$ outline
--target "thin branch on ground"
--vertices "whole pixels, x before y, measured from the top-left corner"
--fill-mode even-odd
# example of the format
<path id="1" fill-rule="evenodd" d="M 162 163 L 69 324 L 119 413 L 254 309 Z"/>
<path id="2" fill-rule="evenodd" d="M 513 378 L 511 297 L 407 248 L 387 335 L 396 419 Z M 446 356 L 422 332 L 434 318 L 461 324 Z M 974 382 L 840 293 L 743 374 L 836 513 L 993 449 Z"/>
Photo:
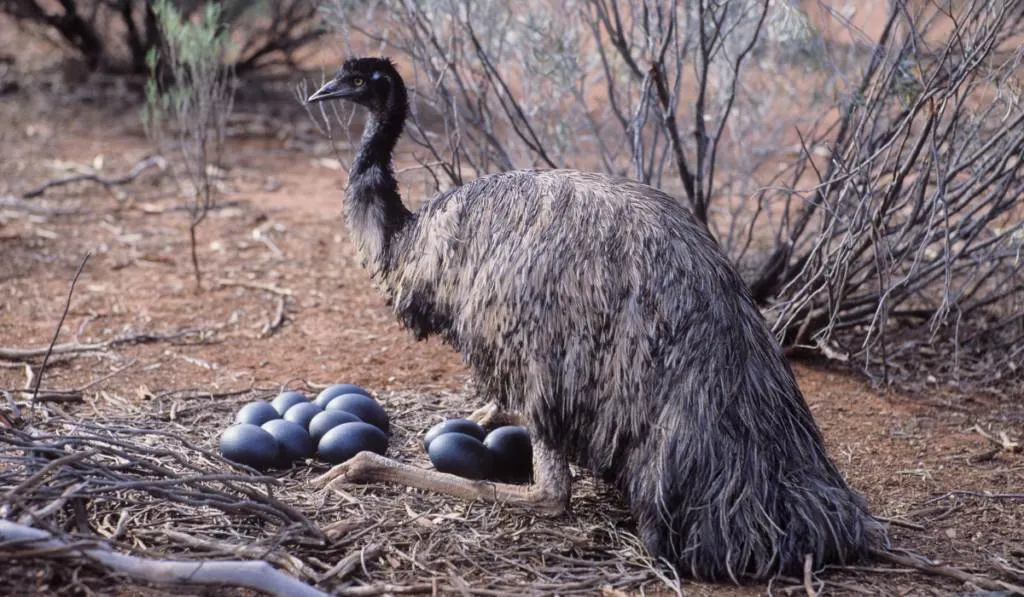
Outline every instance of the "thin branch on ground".
<path id="1" fill-rule="evenodd" d="M 12 389 L 7 391 L 13 394 L 18 393 L 29 394 L 35 402 L 39 403 L 44 402 L 56 402 L 60 403 L 71 402 L 79 402 L 83 400 L 84 393 L 88 390 L 119 375 L 130 368 L 137 362 L 136 359 L 131 359 L 128 363 L 103 376 L 97 378 L 80 386 L 69 389 L 56 389 L 54 388 L 42 390 L 32 395 L 32 388 L 27 388 L 24 390 L 16 390 Z"/>
<path id="2" fill-rule="evenodd" d="M 285 321 L 286 317 L 285 311 L 286 307 L 287 297 L 279 295 L 274 315 L 263 327 L 260 334 L 260 338 L 266 338 L 271 336 L 282 327 Z"/>
<path id="3" fill-rule="evenodd" d="M 285 288 L 281 288 L 271 284 L 263 284 L 255 282 L 237 281 L 224 279 L 217 280 L 218 285 L 224 287 L 238 287 L 268 292 L 283 297 L 289 297 L 294 295 L 292 290 Z"/>
<path id="4" fill-rule="evenodd" d="M 993 591 L 1008 592 L 1012 594 L 1024 596 L 1024 587 L 1019 586 L 999 580 L 995 580 L 985 577 L 972 574 L 951 566 L 934 564 L 919 558 L 881 550 L 873 550 L 871 555 L 878 560 L 917 570 L 929 575 L 946 577 L 965 583 L 970 583 L 980 588 Z M 875 569 L 880 572 L 885 569 Z"/>
<path id="5" fill-rule="evenodd" d="M 236 543 L 215 540 L 172 530 L 153 531 L 175 542 L 190 548 L 228 554 L 237 557 L 243 557 L 268 561 L 283 569 L 293 576 L 303 578 L 312 582 L 318 582 L 319 575 L 299 559 L 282 550 L 268 550 L 268 548 L 254 545 L 240 545 Z"/>
<path id="6" fill-rule="evenodd" d="M 107 188 L 131 183 L 144 172 L 155 167 L 164 170 L 167 162 L 160 156 L 149 156 L 136 163 L 128 173 L 120 176 L 104 177 L 94 172 L 87 172 L 70 175 L 48 181 L 37 187 L 23 193 L 22 197 L 27 199 L 41 196 L 48 189 L 78 182 L 95 182 Z"/>
<path id="7" fill-rule="evenodd" d="M 318 578 L 316 582 L 321 583 L 329 580 L 342 581 L 350 574 L 357 569 L 363 561 L 374 559 L 381 553 L 382 549 L 380 545 L 370 544 L 357 549 L 347 555 Z"/>
<path id="8" fill-rule="evenodd" d="M 168 333 L 143 333 L 122 335 L 101 342 L 85 343 L 73 342 L 54 345 L 50 351 L 48 347 L 26 348 L 20 348 L 0 347 L 0 359 L 4 360 L 24 362 L 48 354 L 75 355 L 102 351 L 124 345 L 153 343 L 173 341 L 190 336 L 198 336 L 203 340 L 217 328 L 189 328 L 180 331 Z"/>
<path id="9" fill-rule="evenodd" d="M 327 594 L 273 568 L 270 564 L 260 561 L 181 561 L 148 559 L 116 553 L 106 543 L 97 543 L 91 548 L 57 538 L 51 533 L 5 520 L 0 520 L 0 538 L 6 543 L 0 547 L 9 563 L 23 553 L 33 557 L 45 549 L 49 555 L 62 554 L 68 557 L 83 557 L 113 572 L 137 580 L 164 585 L 197 586 L 229 586 L 244 587 L 275 595 L 292 595 L 298 597 L 327 597 Z"/>

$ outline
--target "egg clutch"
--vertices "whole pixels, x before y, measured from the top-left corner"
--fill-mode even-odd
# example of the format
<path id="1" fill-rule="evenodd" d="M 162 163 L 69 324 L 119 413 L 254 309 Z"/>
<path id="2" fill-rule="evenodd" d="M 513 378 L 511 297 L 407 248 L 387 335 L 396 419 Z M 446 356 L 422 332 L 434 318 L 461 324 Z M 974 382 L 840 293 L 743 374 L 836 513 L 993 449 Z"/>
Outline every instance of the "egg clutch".
<path id="1" fill-rule="evenodd" d="M 385 455 L 389 445 L 390 420 L 386 411 L 364 388 L 351 384 L 337 384 L 325 388 L 312 400 L 299 391 L 284 391 L 270 402 L 260 400 L 248 403 L 237 412 L 234 423 L 220 437 L 220 452 L 226 459 L 260 470 L 291 467 L 293 463 L 313 457 L 330 464 L 343 463 L 364 450 Z M 489 432 L 469 419 L 450 419 L 433 426 L 423 437 L 422 444 L 436 470 L 468 478 L 516 483 L 529 482 L 532 465 L 532 452 L 529 432 L 522 426 L 501 426 Z"/>

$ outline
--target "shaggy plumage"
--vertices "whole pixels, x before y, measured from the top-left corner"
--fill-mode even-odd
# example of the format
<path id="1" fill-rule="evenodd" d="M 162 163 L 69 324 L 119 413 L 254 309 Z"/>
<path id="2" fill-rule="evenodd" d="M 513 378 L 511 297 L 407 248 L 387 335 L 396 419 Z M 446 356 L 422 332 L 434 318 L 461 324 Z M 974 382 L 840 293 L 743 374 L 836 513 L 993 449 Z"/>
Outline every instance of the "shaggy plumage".
<path id="1" fill-rule="evenodd" d="M 681 202 L 649 186 L 609 175 L 565 170 L 525 170 L 487 176 L 433 198 L 414 214 L 403 207 L 391 167 L 391 155 L 406 116 L 406 90 L 392 64 L 380 58 L 348 61 L 332 84 L 345 92 L 319 93 L 312 98 L 344 97 L 370 108 L 362 148 L 351 170 L 345 206 L 349 228 L 369 269 L 401 319 L 420 338 L 439 334 L 466 358 L 483 393 L 506 408 L 524 415 L 537 443 L 588 468 L 623 492 L 646 548 L 690 577 L 712 580 L 762 579 L 778 573 L 798 574 L 808 553 L 817 565 L 851 562 L 885 540 L 879 525 L 833 465 L 787 362 L 737 272 L 704 227 Z"/>

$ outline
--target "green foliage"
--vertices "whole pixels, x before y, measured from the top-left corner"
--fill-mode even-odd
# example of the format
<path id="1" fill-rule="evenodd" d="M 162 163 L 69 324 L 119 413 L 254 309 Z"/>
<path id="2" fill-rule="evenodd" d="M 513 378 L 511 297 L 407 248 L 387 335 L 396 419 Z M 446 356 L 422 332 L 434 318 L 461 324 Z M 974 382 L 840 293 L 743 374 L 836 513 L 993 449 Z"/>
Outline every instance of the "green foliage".
<path id="1" fill-rule="evenodd" d="M 221 7 L 215 3 L 206 3 L 197 19 L 185 20 L 171 0 L 156 0 L 152 5 L 162 34 L 166 57 L 156 48 L 151 48 L 146 54 L 146 65 L 150 76 L 146 86 L 146 103 L 142 116 L 148 132 L 155 133 L 160 121 L 170 114 L 209 118 L 215 116 L 206 109 L 197 114 L 190 108 L 203 108 L 232 76 L 221 60 L 227 48 L 227 32 L 221 23 Z M 165 69 L 169 70 L 172 81 L 168 88 L 160 89 Z"/>
<path id="2" fill-rule="evenodd" d="M 182 65 L 193 70 L 216 68 L 219 64 L 221 55 L 226 43 L 226 33 L 220 25 L 220 7 L 216 4 L 208 3 L 197 21 L 184 21 L 174 4 L 166 0 L 155 0 L 153 7 L 158 19 L 167 45 L 175 49 Z"/>

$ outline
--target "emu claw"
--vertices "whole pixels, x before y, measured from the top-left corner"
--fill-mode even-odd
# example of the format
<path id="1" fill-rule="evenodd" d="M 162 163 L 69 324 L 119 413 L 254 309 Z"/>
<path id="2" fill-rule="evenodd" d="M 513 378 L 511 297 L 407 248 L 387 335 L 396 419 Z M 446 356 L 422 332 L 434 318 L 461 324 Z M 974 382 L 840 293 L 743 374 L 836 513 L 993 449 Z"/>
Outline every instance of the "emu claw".
<path id="1" fill-rule="evenodd" d="M 475 411 L 466 417 L 468 420 L 472 421 L 485 428 L 491 426 L 493 421 L 499 413 L 499 409 L 497 403 L 491 402 Z"/>
<path id="2" fill-rule="evenodd" d="M 496 402 L 491 402 L 470 414 L 466 418 L 476 423 L 486 429 L 496 428 L 505 425 L 527 426 L 522 416 L 513 412 L 502 410 Z"/>
<path id="3" fill-rule="evenodd" d="M 363 451 L 348 460 L 333 467 L 327 472 L 312 481 L 313 486 L 321 489 L 337 482 L 350 482 L 357 483 L 370 480 L 374 471 L 388 468 L 394 461 L 371 452 Z"/>

